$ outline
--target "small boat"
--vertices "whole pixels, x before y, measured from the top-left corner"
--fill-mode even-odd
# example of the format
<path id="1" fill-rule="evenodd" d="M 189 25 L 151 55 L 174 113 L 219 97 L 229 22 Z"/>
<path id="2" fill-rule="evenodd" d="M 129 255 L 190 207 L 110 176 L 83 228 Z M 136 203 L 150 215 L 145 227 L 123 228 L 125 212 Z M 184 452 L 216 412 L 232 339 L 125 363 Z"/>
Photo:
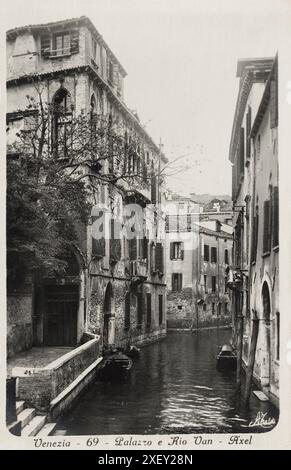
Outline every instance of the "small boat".
<path id="1" fill-rule="evenodd" d="M 140 357 L 140 348 L 137 347 L 133 345 L 128 347 L 124 350 L 124 352 L 128 357 L 132 358 L 136 358 Z"/>
<path id="2" fill-rule="evenodd" d="M 105 357 L 98 368 L 98 376 L 101 380 L 105 380 L 112 381 L 126 379 L 128 376 L 132 366 L 132 360 L 128 356 L 124 354 L 119 350 L 114 351 L 106 357 Z"/>
<path id="3" fill-rule="evenodd" d="M 217 363 L 216 364 L 217 369 L 220 370 L 232 370 L 236 369 L 237 359 L 232 347 L 229 345 L 223 345 L 221 349 L 216 358 Z"/>

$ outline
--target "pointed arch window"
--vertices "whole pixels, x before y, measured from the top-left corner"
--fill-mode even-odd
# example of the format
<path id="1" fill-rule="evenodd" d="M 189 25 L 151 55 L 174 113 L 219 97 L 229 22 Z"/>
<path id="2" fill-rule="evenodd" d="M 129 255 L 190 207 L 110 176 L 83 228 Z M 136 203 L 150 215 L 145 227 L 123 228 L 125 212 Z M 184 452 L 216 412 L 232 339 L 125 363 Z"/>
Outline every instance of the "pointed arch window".
<path id="1" fill-rule="evenodd" d="M 54 155 L 58 158 L 68 158 L 70 149 L 72 144 L 72 111 L 71 96 L 65 88 L 61 87 L 54 96 L 53 101 L 52 133 L 52 148 Z"/>

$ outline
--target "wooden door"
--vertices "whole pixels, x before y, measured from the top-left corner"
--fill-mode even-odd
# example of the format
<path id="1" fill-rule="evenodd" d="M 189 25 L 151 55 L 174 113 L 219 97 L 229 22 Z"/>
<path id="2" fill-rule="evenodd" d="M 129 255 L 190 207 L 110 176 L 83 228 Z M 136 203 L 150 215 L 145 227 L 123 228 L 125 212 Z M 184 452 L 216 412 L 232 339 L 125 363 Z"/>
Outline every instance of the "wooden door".
<path id="1" fill-rule="evenodd" d="M 79 301 L 78 289 L 78 285 L 67 285 L 65 286 L 50 286 L 46 287 L 46 312 L 44 338 L 45 344 L 51 346 L 74 346 L 77 341 L 77 321 Z"/>

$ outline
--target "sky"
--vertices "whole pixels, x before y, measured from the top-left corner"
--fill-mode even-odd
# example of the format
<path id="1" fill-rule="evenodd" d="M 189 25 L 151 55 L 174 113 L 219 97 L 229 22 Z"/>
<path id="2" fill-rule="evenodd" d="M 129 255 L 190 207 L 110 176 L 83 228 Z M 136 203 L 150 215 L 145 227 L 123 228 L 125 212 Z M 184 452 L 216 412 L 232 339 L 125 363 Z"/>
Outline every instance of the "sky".
<path id="1" fill-rule="evenodd" d="M 186 196 L 190 193 L 231 194 L 231 167 L 228 159 L 229 145 L 238 88 L 236 73 L 237 59 L 249 57 L 270 57 L 275 55 L 284 36 L 290 28 L 291 0 L 190 0 L 30 0 L 26 2 L 18 0 L 2 2 L 6 29 L 28 24 L 43 23 L 84 15 L 89 17 L 124 67 L 128 74 L 125 80 L 125 102 L 129 108 L 137 110 L 141 123 L 158 144 L 161 138 L 164 152 L 170 161 L 178 159 L 168 170 L 167 186 L 171 189 Z"/>

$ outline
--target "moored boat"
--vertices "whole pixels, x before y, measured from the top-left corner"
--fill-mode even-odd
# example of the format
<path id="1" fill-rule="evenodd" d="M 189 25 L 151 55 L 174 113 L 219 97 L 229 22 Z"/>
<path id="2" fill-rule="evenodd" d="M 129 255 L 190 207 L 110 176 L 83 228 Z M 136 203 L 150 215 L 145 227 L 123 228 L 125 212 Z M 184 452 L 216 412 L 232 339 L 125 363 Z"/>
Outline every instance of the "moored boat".
<path id="1" fill-rule="evenodd" d="M 236 368 L 237 360 L 237 359 L 232 347 L 229 345 L 223 345 L 221 349 L 216 358 L 217 363 L 216 366 L 218 370 L 232 370 Z"/>
<path id="2" fill-rule="evenodd" d="M 102 380 L 107 380 L 112 381 L 126 379 L 130 372 L 132 365 L 132 360 L 128 356 L 124 354 L 120 351 L 116 350 L 107 356 L 101 363 L 98 369 L 98 377 Z"/>

